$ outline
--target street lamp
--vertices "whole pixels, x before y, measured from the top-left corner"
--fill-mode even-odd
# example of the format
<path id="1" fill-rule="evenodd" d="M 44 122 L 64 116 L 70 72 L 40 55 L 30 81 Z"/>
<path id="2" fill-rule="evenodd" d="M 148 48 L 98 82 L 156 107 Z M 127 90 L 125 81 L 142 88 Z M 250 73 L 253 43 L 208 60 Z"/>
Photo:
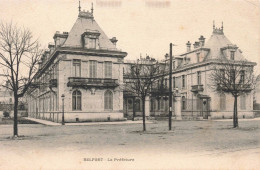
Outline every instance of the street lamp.
<path id="1" fill-rule="evenodd" d="M 65 125 L 64 116 L 64 101 L 65 95 L 63 94 L 61 95 L 62 101 L 62 125 Z"/>
<path id="2" fill-rule="evenodd" d="M 169 130 L 173 129 L 172 128 L 172 119 L 171 121 L 172 117 L 172 59 L 173 61 L 172 56 L 172 48 L 173 44 L 171 42 L 170 45 L 170 61 L 169 76 Z"/>

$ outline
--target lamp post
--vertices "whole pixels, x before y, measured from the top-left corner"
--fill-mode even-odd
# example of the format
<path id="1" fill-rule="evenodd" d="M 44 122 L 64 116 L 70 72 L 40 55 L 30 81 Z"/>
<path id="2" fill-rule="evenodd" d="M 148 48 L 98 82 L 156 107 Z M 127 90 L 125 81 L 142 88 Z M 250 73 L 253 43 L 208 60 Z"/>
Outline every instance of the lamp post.
<path id="1" fill-rule="evenodd" d="M 169 76 L 169 130 L 171 130 L 172 126 L 172 119 L 171 121 L 172 115 L 172 43 L 170 43 L 170 61 Z"/>
<path id="2" fill-rule="evenodd" d="M 65 95 L 63 94 L 61 95 L 62 101 L 62 125 L 65 125 L 64 116 L 64 101 Z"/>

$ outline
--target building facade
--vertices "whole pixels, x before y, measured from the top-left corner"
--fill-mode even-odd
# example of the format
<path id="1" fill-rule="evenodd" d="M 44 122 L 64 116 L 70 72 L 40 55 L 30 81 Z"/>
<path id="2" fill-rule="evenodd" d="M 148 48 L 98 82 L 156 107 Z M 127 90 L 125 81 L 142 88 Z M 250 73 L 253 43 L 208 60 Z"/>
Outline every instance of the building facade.
<path id="1" fill-rule="evenodd" d="M 79 11 L 78 17 L 70 32 L 56 32 L 54 35 L 54 44 L 50 43 L 49 48 L 43 55 L 39 64 L 39 69 L 34 78 L 34 82 L 27 93 L 28 103 L 28 111 L 30 117 L 49 120 L 57 122 L 62 122 L 62 113 L 64 109 L 65 122 L 90 121 L 123 120 L 123 92 L 120 90 L 123 83 L 123 60 L 127 53 L 121 51 L 116 48 L 117 39 L 114 37 L 109 39 L 94 19 L 92 6 L 91 12 Z"/>
<path id="2" fill-rule="evenodd" d="M 241 50 L 224 35 L 223 22 L 222 27 L 217 29 L 213 23 L 213 31 L 211 36 L 206 43 L 204 36 L 200 36 L 198 41 L 193 43 L 193 49 L 191 46 L 192 44 L 188 41 L 186 45 L 188 50 L 180 55 L 174 56 L 173 61 L 172 83 L 173 87 L 172 91 L 174 96 L 173 105 L 174 110 L 173 115 L 178 119 L 206 119 L 210 118 L 214 119 L 223 118 L 233 118 L 234 100 L 233 95 L 226 93 L 217 93 L 210 87 L 211 83 L 210 77 L 213 71 L 213 67 L 219 64 L 219 61 L 224 59 L 230 61 L 240 61 L 245 60 Z M 168 72 L 162 79 L 160 75 L 158 77 L 158 83 L 155 83 L 151 90 L 149 97 L 150 116 L 164 116 L 168 114 L 169 110 L 169 103 L 168 99 L 169 93 L 169 70 L 166 68 Z M 250 118 L 254 117 L 253 106 L 253 90 L 252 92 L 240 94 L 238 98 L 238 118 Z M 136 107 L 135 110 L 140 110 L 140 101 L 134 102 L 134 98 L 129 96 L 125 98 L 125 114 L 129 116 L 129 115 L 133 114 L 133 107 Z M 257 64 L 247 60 L 246 64 L 248 68 L 252 68 Z M 169 59 L 165 57 L 166 65 L 169 65 Z M 241 74 L 247 71 L 242 69 L 240 77 L 245 75 Z M 165 82 L 162 89 L 161 82 Z M 165 61 L 159 61 L 163 63 Z"/>
<path id="3" fill-rule="evenodd" d="M 91 12 L 87 12 L 79 10 L 78 17 L 70 32 L 56 32 L 53 38 L 55 42 L 49 44 L 39 63 L 39 69 L 34 78 L 34 81 L 27 93 L 28 109 L 28 113 L 30 117 L 49 120 L 57 122 L 62 122 L 62 114 L 64 111 L 65 122 L 125 120 L 125 117 L 137 116 L 141 116 L 142 112 L 142 106 L 145 105 L 145 116 L 164 116 L 168 115 L 169 109 L 169 67 L 169 57 L 166 55 L 164 60 L 159 62 L 164 69 L 164 73 L 159 75 L 154 75 L 156 80 L 151 87 L 149 95 L 145 98 L 145 104 L 137 95 L 130 94 L 123 89 L 131 66 L 135 62 L 123 60 L 128 54 L 117 49 L 116 44 L 118 40 L 114 37 L 109 39 L 94 19 L 92 6 Z M 233 116 L 234 100 L 231 94 L 222 93 L 222 94 L 217 93 L 209 87 L 210 82 L 209 78 L 212 73 L 212 66 L 216 65 L 218 60 L 225 58 L 232 61 L 245 59 L 240 49 L 234 44 L 232 44 L 224 34 L 223 23 L 221 28 L 217 28 L 213 24 L 213 31 L 211 36 L 207 42 L 202 35 L 193 45 L 188 41 L 186 45 L 188 49 L 184 53 L 174 56 L 173 61 L 172 83 L 173 87 L 173 116 L 177 119 L 189 119 L 230 118 Z M 253 106 L 253 92 L 241 94 L 238 99 L 238 116 L 243 118 L 248 117 L 254 117 Z M 144 63 L 151 64 L 156 63 L 156 60 L 147 57 L 142 59 Z M 247 65 L 253 68 L 256 64 L 248 61 Z"/>

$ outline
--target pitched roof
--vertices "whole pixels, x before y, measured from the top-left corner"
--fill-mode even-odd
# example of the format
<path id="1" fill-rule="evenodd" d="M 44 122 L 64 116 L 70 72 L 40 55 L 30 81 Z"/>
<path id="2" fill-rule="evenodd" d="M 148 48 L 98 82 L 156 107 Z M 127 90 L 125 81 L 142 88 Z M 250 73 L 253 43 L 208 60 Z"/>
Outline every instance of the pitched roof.
<path id="1" fill-rule="evenodd" d="M 223 29 L 216 29 L 218 28 L 214 29 L 212 34 L 208 41 L 206 42 L 204 47 L 210 49 L 208 56 L 207 54 L 207 59 L 218 59 L 222 57 L 225 57 L 221 49 L 222 48 L 229 47 L 234 46 L 232 47 L 239 48 L 234 44 L 232 44 L 230 40 L 224 35 Z M 244 59 L 243 54 L 242 56 L 242 51 L 238 49 L 237 51 L 236 49 L 236 58 L 237 60 Z"/>
<path id="2" fill-rule="evenodd" d="M 100 49 L 116 49 L 115 45 L 111 42 L 107 36 L 99 26 L 96 21 L 95 21 L 92 13 L 83 11 L 80 11 L 77 19 L 70 32 L 69 33 L 68 37 L 63 46 L 77 47 L 82 46 L 81 43 L 81 35 L 88 30 L 94 32 L 99 32 L 100 34 L 99 39 L 99 43 Z"/>

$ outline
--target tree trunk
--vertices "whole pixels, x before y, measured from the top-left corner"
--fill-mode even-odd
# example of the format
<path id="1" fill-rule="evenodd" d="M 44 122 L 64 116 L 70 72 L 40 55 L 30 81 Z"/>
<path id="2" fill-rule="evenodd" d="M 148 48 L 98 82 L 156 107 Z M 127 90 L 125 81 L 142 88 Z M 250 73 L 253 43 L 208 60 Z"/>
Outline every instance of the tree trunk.
<path id="1" fill-rule="evenodd" d="M 142 97 L 142 103 L 143 101 L 142 106 L 143 110 L 142 108 L 143 114 L 143 131 L 146 131 L 145 118 L 145 97 Z"/>
<path id="2" fill-rule="evenodd" d="M 14 101 L 15 99 L 14 104 L 14 117 L 13 132 L 13 136 L 16 137 L 18 136 L 18 117 L 17 119 L 18 115 L 18 96 L 16 95 L 14 95 Z"/>
<path id="3" fill-rule="evenodd" d="M 135 106 L 136 108 L 135 104 L 135 100 L 136 100 L 134 96 L 133 99 L 133 116 L 132 120 L 133 122 L 136 114 L 136 109 Z"/>
<path id="4" fill-rule="evenodd" d="M 234 128 L 238 127 L 238 123 L 237 110 L 237 95 L 235 95 L 234 98 L 234 106 L 233 119 L 233 126 Z"/>

